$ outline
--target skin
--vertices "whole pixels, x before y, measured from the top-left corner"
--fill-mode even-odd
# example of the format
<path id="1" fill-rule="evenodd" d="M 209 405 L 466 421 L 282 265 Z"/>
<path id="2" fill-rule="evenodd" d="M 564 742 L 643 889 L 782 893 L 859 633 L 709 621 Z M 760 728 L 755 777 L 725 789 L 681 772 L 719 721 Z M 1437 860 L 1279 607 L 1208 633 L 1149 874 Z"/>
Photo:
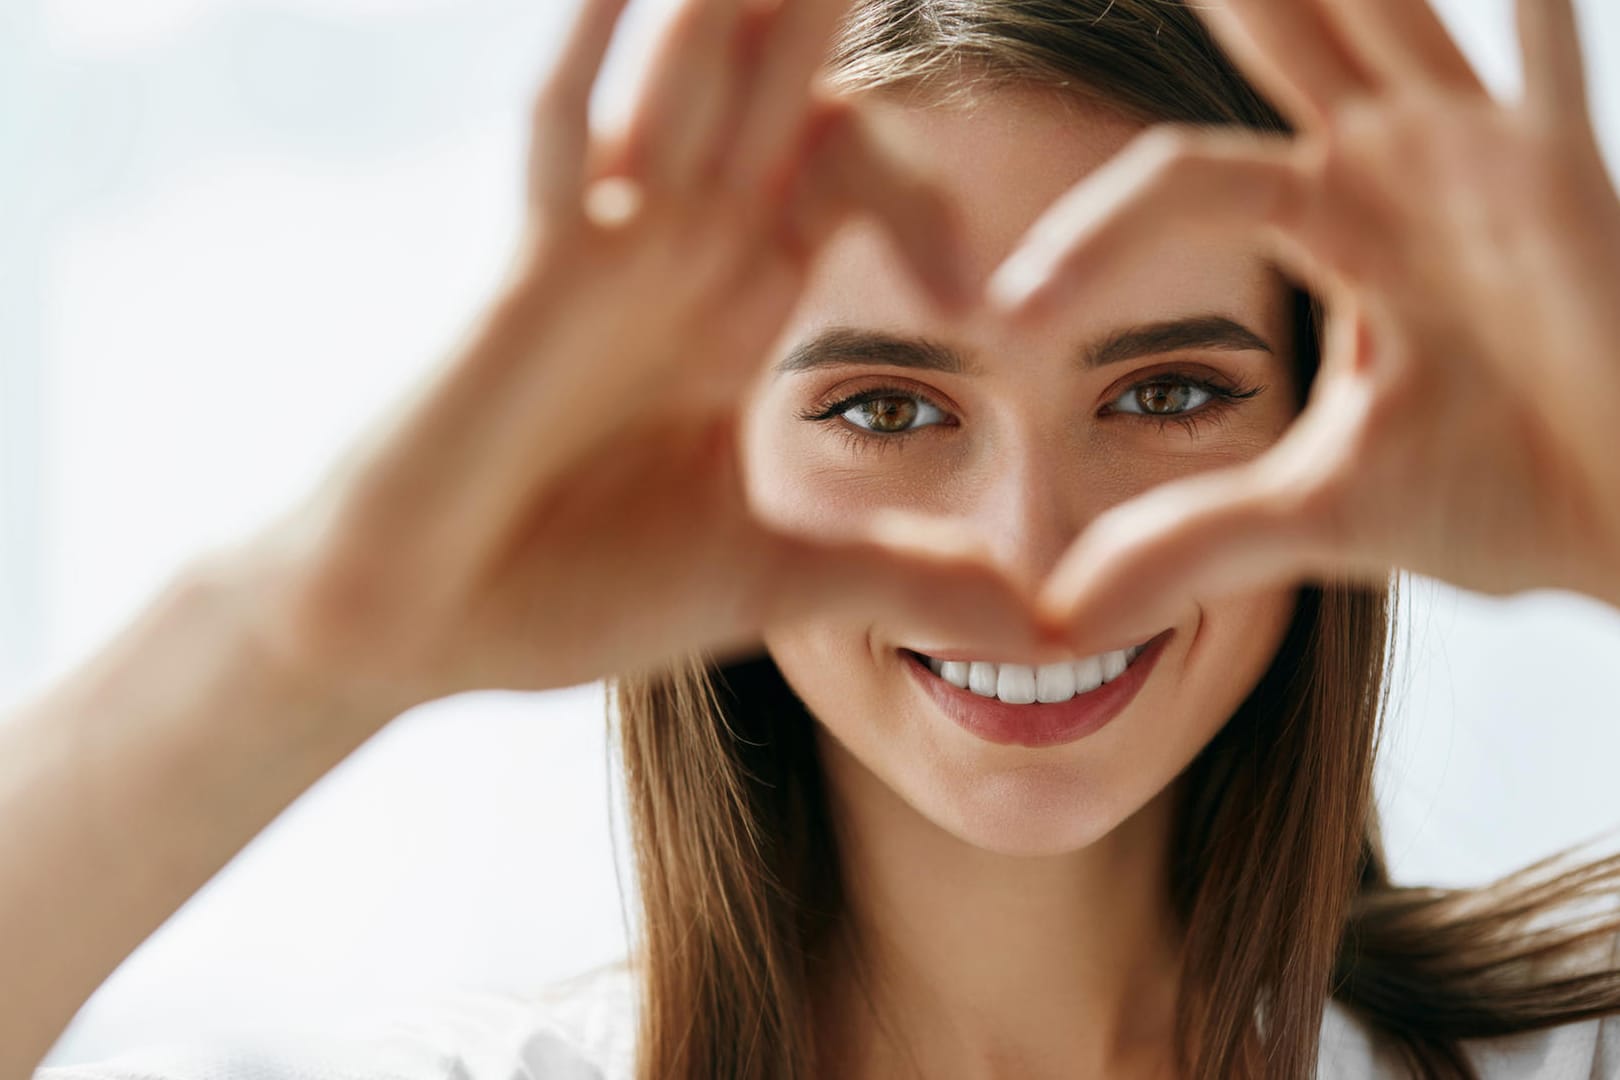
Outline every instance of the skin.
<path id="1" fill-rule="evenodd" d="M 1176 632 L 1141 693 L 1109 727 L 1071 744 L 1039 749 L 998 746 L 959 728 L 922 692 L 896 649 L 993 655 L 982 640 L 919 640 L 889 616 L 808 618 L 770 631 L 765 642 L 788 681 L 817 718 L 832 800 L 841 822 L 855 917 L 874 943 L 884 1002 L 898 1022 L 898 1046 L 882 1043 L 864 1009 L 845 1010 L 835 1039 L 862 1076 L 892 1076 L 911 1059 L 927 1077 L 1133 1075 L 1162 1051 L 1174 1001 L 1174 933 L 1165 900 L 1170 784 L 1258 681 L 1278 647 L 1293 609 L 1294 591 L 1278 587 L 1188 603 L 1165 624 Z M 832 237 L 776 350 L 779 357 L 830 325 L 925 337 L 973 357 L 978 374 L 899 368 L 865 361 L 763 376 L 746 408 L 744 458 L 751 496 L 771 518 L 806 528 L 851 523 L 884 508 L 950 518 L 1016 577 L 1040 580 L 1096 514 L 1166 480 L 1251 459 L 1290 425 L 1296 405 L 1286 287 L 1256 252 L 1235 241 L 1145 249 L 1130 268 L 1086 297 L 1063 327 L 1016 336 L 980 314 L 947 318 L 925 303 L 884 238 L 857 222 Z M 963 207 L 968 265 L 986 274 L 1056 196 L 1118 151 L 1141 126 L 1094 106 L 1078 107 L 1040 90 L 989 91 L 971 111 L 871 102 L 878 129 Z M 1130 326 L 1218 313 L 1254 330 L 1273 350 L 1177 349 L 1088 370 L 1074 361 L 1084 348 Z M 808 421 L 800 416 L 875 385 L 923 395 L 956 421 L 855 444 L 850 420 Z M 1265 388 L 1247 401 L 1191 403 L 1197 429 L 1105 407 L 1173 369 Z"/>
<path id="2" fill-rule="evenodd" d="M 923 113 L 888 118 L 908 154 L 897 156 L 812 78 L 847 0 L 681 0 L 626 133 L 591 130 L 587 103 L 625 0 L 585 0 L 534 106 L 528 219 L 511 272 L 457 354 L 376 421 L 307 497 L 243 541 L 200 554 L 114 641 L 0 725 L 0 952 L 11 980 L 35 991 L 0 1014 L 0 1075 L 27 1075 L 106 976 L 296 797 L 406 708 L 468 689 L 543 689 L 767 644 L 826 723 L 823 744 L 881 990 L 925 1073 L 1144 1075 L 1157 1068 L 1171 996 L 1158 898 L 1166 786 L 1262 671 L 1298 580 L 1409 568 L 1484 592 L 1560 586 L 1620 605 L 1620 470 L 1610 413 L 1620 393 L 1620 206 L 1592 136 L 1570 0 L 1518 0 L 1527 86 L 1522 103 L 1492 102 L 1425 4 L 1404 0 L 1212 0 L 1196 9 L 1304 133 L 1298 141 L 1159 133 L 1097 169 L 1130 132 L 997 97 L 1001 126 Z M 1330 300 L 1330 344 L 1307 411 L 1290 426 L 1278 366 L 1261 395 L 1195 439 L 1098 415 L 1116 372 L 1078 376 L 1059 358 L 1123 322 L 1220 301 L 1277 341 L 1263 259 L 1278 258 Z M 1083 744 L 1034 754 L 975 745 L 908 698 L 892 663 L 895 645 L 970 644 L 982 659 L 1038 661 L 1132 644 L 1170 625 L 1177 636 L 1138 703 Z M 794 310 L 924 328 L 978 356 L 984 375 L 925 380 L 961 423 L 896 453 L 855 455 L 756 381 Z M 967 196 L 974 286 L 1004 246 L 979 322 L 932 322 L 877 242 L 839 231 L 853 213 L 875 220 L 938 308 L 967 320 L 947 202 L 912 165 L 927 164 Z M 854 1005 L 828 1027 L 846 1075 L 903 1076 L 902 1053 L 877 1040 Z M 833 1004 L 859 1002 L 847 981 L 829 988 Z M 1084 531 L 1048 576 L 1066 532 Z M 1044 197 L 1063 196 L 1021 237 Z"/>
<path id="3" fill-rule="evenodd" d="M 1620 604 L 1620 473 L 1609 406 L 1619 392 L 1620 206 L 1590 119 L 1577 19 L 1570 0 L 1518 0 L 1517 9 L 1525 88 L 1515 100 L 1493 98 L 1428 4 L 1402 0 L 1217 0 L 1199 13 L 1248 75 L 1290 114 L 1296 137 L 1227 130 L 1161 129 L 1059 201 L 990 284 L 993 308 L 1019 325 L 1037 326 L 1142 246 L 1173 236 L 1258 238 L 1326 301 L 1328 316 L 1322 371 L 1301 420 L 1266 454 L 1237 468 L 1171 484 L 1098 521 L 1043 585 L 1042 612 L 1068 623 L 1075 648 L 1153 625 L 1187 595 L 1329 576 L 1379 583 L 1397 566 L 1491 595 L 1559 587 Z"/>

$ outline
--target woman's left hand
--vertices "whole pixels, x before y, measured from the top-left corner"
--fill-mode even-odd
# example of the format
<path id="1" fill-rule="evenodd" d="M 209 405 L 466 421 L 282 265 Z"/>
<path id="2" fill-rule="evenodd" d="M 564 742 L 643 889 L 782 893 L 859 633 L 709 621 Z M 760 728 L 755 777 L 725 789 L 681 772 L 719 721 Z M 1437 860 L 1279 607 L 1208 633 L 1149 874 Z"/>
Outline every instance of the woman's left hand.
<path id="1" fill-rule="evenodd" d="M 1289 138 L 1226 128 L 1159 127 L 1056 203 L 991 280 L 991 301 L 1008 317 L 1031 328 L 1047 324 L 1094 277 L 1145 244 L 1187 234 L 1268 237 L 1277 260 L 1324 298 L 1329 312 L 1323 361 L 1306 409 L 1277 445 L 1244 464 L 1176 480 L 1104 512 L 1078 539 L 1044 588 L 1044 616 L 1069 626 L 1070 645 L 1089 651 L 1162 627 L 1192 598 L 1315 578 L 1382 582 L 1399 567 L 1495 595 L 1542 587 L 1574 589 L 1620 604 L 1620 206 L 1590 125 L 1572 0 L 1519 0 L 1526 92 L 1512 105 L 1493 100 L 1424 0 L 1220 0 L 1204 17 L 1241 66 L 1288 113 L 1299 135 Z"/>

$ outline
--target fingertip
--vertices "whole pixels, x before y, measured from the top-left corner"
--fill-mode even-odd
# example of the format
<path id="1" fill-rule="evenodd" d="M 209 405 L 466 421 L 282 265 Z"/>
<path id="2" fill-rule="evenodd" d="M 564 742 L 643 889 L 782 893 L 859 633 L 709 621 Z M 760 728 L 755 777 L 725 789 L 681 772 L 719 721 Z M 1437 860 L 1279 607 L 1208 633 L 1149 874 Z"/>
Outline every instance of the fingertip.
<path id="1" fill-rule="evenodd" d="M 1052 596 L 1049 589 L 1043 586 L 1034 599 L 1031 611 L 1033 621 L 1038 633 L 1051 645 L 1069 646 L 1070 626 L 1067 604 Z"/>
<path id="2" fill-rule="evenodd" d="M 1004 264 L 993 273 L 983 288 L 984 304 L 1005 323 L 1019 330 L 1031 330 L 1039 328 L 1047 319 L 1053 306 L 1050 288 L 1046 274 L 1032 263 L 1022 260 L 1014 260 Z"/>

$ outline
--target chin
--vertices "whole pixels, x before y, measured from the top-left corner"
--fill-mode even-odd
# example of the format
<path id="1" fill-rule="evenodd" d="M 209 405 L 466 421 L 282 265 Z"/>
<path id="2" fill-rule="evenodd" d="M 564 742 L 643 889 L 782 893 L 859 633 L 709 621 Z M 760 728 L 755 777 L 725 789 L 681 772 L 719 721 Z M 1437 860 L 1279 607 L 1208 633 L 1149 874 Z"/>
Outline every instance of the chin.
<path id="1" fill-rule="evenodd" d="M 1109 775 L 1094 763 L 1051 752 L 1030 752 L 1027 760 L 1015 761 L 962 748 L 917 756 L 865 755 L 845 744 L 838 733 L 818 724 L 831 786 L 846 799 L 856 799 L 868 808 L 881 807 L 885 819 L 895 826 L 948 837 L 990 854 L 1024 857 L 1056 856 L 1084 849 L 1114 832 L 1156 793 L 1133 791 L 1146 777 Z"/>
<path id="2" fill-rule="evenodd" d="M 935 806 L 920 798 L 914 808 L 961 842 L 993 854 L 1023 857 L 1057 856 L 1085 849 L 1114 832 L 1129 814 L 1109 793 L 1057 769 L 1040 768 L 986 778 L 965 796 L 942 792 Z"/>

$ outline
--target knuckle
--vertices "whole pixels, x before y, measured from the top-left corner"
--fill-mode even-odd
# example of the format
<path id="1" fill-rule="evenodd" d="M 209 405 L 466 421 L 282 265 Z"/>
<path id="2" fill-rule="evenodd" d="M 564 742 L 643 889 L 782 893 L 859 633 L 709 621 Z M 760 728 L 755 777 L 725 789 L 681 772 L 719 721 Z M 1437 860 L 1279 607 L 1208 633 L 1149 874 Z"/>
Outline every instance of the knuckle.
<path id="1" fill-rule="evenodd" d="M 799 122 L 791 153 L 791 160 L 796 174 L 810 173 L 825 178 L 843 178 L 852 170 L 868 173 L 893 169 L 893 160 L 869 134 L 856 110 L 845 103 L 827 101 Z"/>
<path id="2" fill-rule="evenodd" d="M 1272 167 L 1267 168 L 1254 188 L 1258 206 L 1257 216 L 1261 223 L 1293 234 L 1302 228 L 1309 218 L 1312 206 L 1310 194 L 1314 189 L 1314 163 L 1291 157 Z"/>

